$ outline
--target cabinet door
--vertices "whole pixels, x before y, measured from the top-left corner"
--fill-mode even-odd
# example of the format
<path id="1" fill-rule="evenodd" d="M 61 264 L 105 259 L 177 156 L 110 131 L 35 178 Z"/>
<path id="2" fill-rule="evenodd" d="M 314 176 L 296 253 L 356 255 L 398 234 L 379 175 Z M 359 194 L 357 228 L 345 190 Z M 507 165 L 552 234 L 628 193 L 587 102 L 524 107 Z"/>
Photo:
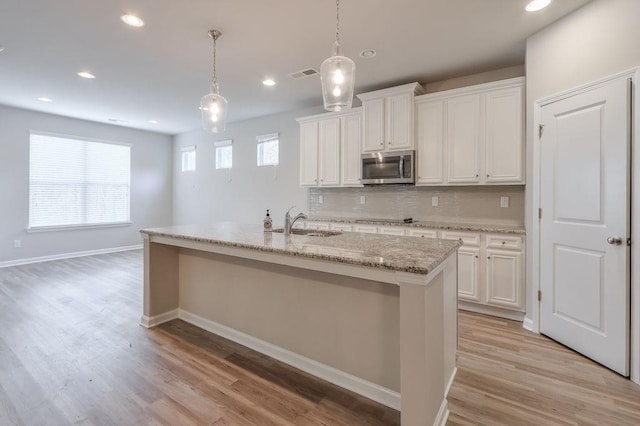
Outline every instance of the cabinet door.
<path id="1" fill-rule="evenodd" d="M 350 186 L 354 185 L 361 186 L 361 167 L 362 163 L 361 156 L 361 115 L 352 115 L 341 118 L 342 154 L 342 184 L 346 186 Z"/>
<path id="2" fill-rule="evenodd" d="M 321 222 L 307 222 L 306 225 L 306 229 L 319 230 L 328 230 L 330 229 L 330 225 L 329 223 Z"/>
<path id="3" fill-rule="evenodd" d="M 522 87 L 490 91 L 485 96 L 485 112 L 486 116 L 485 133 L 485 167 L 486 175 L 484 180 L 488 183 L 523 183 L 523 141 L 524 137 L 523 128 L 523 100 Z"/>
<path id="4" fill-rule="evenodd" d="M 300 186 L 318 186 L 318 121 L 300 123 Z"/>
<path id="5" fill-rule="evenodd" d="M 444 183 L 444 101 L 431 101 L 417 104 L 416 109 L 417 133 L 417 178 L 416 185 L 440 184 Z"/>
<path id="6" fill-rule="evenodd" d="M 458 249 L 458 295 L 460 299 L 469 301 L 478 302 L 480 301 L 480 283 L 479 262 L 480 248 L 466 247 L 463 246 Z"/>
<path id="7" fill-rule="evenodd" d="M 386 149 L 390 151 L 397 150 L 404 150 L 413 149 L 414 145 L 413 140 L 413 102 L 414 100 L 413 93 L 403 93 L 396 95 L 390 96 L 386 98 L 385 112 L 386 116 Z"/>
<path id="8" fill-rule="evenodd" d="M 330 230 L 340 231 L 345 232 L 352 232 L 353 227 L 349 224 L 341 223 L 331 223 L 330 226 Z"/>
<path id="9" fill-rule="evenodd" d="M 385 102 L 384 98 L 363 101 L 363 117 L 364 121 L 363 130 L 363 152 L 370 152 L 383 151 L 385 148 L 384 139 L 385 135 L 384 126 L 385 121 L 384 118 L 385 114 L 384 110 Z"/>
<path id="10" fill-rule="evenodd" d="M 405 234 L 405 230 L 403 227 L 393 226 L 381 226 L 377 231 L 381 234 L 389 235 L 404 236 Z"/>
<path id="11" fill-rule="evenodd" d="M 451 183 L 479 183 L 480 125 L 480 95 L 470 95 L 453 98 L 447 101 L 447 141 L 448 167 L 447 180 Z"/>
<path id="12" fill-rule="evenodd" d="M 524 294 L 522 271 L 522 252 L 518 251 L 511 251 L 487 249 L 487 269 L 486 267 L 487 304 L 509 309 L 523 311 L 523 292 Z"/>
<path id="13" fill-rule="evenodd" d="M 319 178 L 321 186 L 338 186 L 340 183 L 340 118 L 328 119 L 319 121 Z"/>

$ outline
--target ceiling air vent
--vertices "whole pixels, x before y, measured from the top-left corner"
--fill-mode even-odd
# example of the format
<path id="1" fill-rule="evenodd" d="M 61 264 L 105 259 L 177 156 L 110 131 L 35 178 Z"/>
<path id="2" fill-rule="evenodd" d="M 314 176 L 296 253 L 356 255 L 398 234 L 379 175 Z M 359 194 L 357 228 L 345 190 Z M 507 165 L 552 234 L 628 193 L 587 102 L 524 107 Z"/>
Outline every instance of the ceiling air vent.
<path id="1" fill-rule="evenodd" d="M 300 71 L 289 74 L 290 77 L 294 79 L 299 79 L 320 73 L 316 69 L 312 68 L 308 68 Z"/>

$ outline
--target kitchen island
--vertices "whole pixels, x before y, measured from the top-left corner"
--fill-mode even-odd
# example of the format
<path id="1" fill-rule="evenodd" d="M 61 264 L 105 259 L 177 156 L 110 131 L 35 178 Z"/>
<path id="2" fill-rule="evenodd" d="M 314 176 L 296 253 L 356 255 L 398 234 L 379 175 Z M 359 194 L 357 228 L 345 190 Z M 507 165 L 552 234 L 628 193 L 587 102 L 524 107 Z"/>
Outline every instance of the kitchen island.
<path id="1" fill-rule="evenodd" d="M 143 230 L 144 248 L 144 309 L 141 325 L 149 327 L 178 318 L 256 350 L 326 380 L 401 411 L 402 425 L 444 424 L 448 413 L 446 395 L 455 374 L 455 356 L 457 345 L 457 241 L 354 233 L 285 236 L 281 233 L 264 233 L 261 226 L 218 223 L 210 225 L 181 226 Z"/>

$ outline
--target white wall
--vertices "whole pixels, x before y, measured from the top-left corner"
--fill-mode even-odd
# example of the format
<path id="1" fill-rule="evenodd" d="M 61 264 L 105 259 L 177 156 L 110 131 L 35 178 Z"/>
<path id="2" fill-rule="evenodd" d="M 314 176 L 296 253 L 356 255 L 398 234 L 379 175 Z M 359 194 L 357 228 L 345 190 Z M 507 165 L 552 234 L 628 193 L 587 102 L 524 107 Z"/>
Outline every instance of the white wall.
<path id="1" fill-rule="evenodd" d="M 637 21 L 640 16 L 640 0 L 595 0 L 575 12 L 551 25 L 529 38 L 527 42 L 526 64 L 527 86 L 527 182 L 525 218 L 527 229 L 530 236 L 534 218 L 532 186 L 533 182 L 533 170 L 532 166 L 534 139 L 533 112 L 536 100 L 640 65 L 640 26 Z M 527 258 L 527 288 L 531 290 L 527 298 L 527 317 L 532 318 L 533 285 L 531 281 L 532 273 L 531 254 Z M 528 253 L 532 253 L 531 243 L 533 239 L 528 238 Z"/>
<path id="2" fill-rule="evenodd" d="M 175 224 L 206 223 L 218 221 L 232 221 L 240 223 L 261 223 L 267 208 L 271 210 L 275 225 L 281 225 L 286 208 L 296 205 L 295 211 L 307 212 L 307 190 L 299 186 L 299 127 L 294 118 L 322 112 L 320 108 L 289 112 L 228 124 L 225 133 L 211 134 L 198 130 L 178 135 L 174 139 L 174 203 L 173 218 Z M 256 162 L 256 135 L 278 132 L 280 137 L 280 162 L 276 169 L 271 166 L 257 167 Z M 232 171 L 215 169 L 214 141 L 233 139 L 233 166 Z M 181 172 L 180 147 L 195 145 L 197 154 L 196 172 Z"/>
<path id="3" fill-rule="evenodd" d="M 172 207 L 171 136 L 80 120 L 15 108 L 0 106 L 0 263 L 37 257 L 142 244 L 139 232 L 140 228 L 171 225 Z M 131 172 L 131 226 L 39 232 L 27 232 L 29 205 L 29 130 L 37 130 L 66 135 L 128 143 L 132 145 Z M 14 242 L 21 239 L 22 248 L 14 249 Z"/>

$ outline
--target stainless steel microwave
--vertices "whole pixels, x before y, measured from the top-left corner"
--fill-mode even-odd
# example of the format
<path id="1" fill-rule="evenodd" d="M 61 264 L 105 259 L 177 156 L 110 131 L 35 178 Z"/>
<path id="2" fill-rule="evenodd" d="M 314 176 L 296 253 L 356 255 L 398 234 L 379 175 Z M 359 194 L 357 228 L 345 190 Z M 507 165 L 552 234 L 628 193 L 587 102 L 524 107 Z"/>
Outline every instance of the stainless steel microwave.
<path id="1" fill-rule="evenodd" d="M 399 151 L 397 152 L 379 152 L 362 154 L 362 177 L 361 182 L 364 184 L 390 184 L 411 183 L 415 183 L 414 168 L 414 163 L 415 151 Z"/>

